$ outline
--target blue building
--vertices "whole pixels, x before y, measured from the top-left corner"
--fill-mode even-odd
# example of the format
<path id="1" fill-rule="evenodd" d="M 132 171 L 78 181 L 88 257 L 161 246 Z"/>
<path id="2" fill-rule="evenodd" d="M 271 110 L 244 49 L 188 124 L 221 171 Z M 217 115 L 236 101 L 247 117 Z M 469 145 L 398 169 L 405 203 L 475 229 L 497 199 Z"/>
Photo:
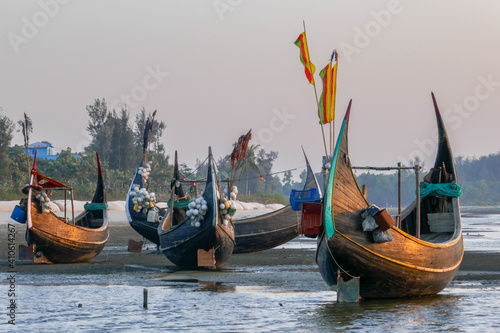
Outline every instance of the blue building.
<path id="1" fill-rule="evenodd" d="M 55 150 L 53 146 L 50 142 L 46 141 L 41 141 L 43 142 L 37 142 L 33 143 L 28 146 L 30 156 L 34 156 L 35 151 L 36 151 L 38 159 L 42 159 L 55 160 L 57 157 L 56 153 L 55 155 Z M 24 147 L 23 150 L 25 150 Z"/>

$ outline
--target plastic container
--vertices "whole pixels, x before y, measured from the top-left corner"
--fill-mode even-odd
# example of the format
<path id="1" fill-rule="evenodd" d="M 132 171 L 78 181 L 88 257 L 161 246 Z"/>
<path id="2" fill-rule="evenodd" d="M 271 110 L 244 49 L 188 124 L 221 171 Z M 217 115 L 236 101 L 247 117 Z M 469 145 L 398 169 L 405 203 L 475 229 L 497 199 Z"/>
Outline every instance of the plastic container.
<path id="1" fill-rule="evenodd" d="M 307 236 L 316 236 L 321 233 L 322 221 L 322 203 L 314 203 L 308 202 L 302 204 L 301 230 L 301 233 Z"/>
<path id="2" fill-rule="evenodd" d="M 386 209 L 382 209 L 379 213 L 374 216 L 374 218 L 376 222 L 379 226 L 381 230 L 381 231 L 385 231 L 392 227 L 395 223 L 394 219 L 392 217 L 387 211 Z"/>
<path id="3" fill-rule="evenodd" d="M 290 196 L 290 203 L 293 211 L 300 211 L 302 208 L 302 204 L 307 202 L 318 203 L 321 201 L 318 190 L 317 188 L 312 188 L 308 190 L 292 190 Z"/>
<path id="4" fill-rule="evenodd" d="M 17 205 L 16 205 L 11 215 L 11 219 L 15 220 L 16 222 L 23 223 L 23 224 L 26 223 L 27 215 L 27 213 Z"/>

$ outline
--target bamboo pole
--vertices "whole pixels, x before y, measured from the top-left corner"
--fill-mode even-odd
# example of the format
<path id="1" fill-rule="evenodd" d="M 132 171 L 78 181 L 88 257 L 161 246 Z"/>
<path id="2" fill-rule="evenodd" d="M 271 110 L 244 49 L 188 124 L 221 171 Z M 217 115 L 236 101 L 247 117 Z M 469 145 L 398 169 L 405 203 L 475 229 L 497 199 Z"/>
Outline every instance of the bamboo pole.
<path id="1" fill-rule="evenodd" d="M 175 179 L 175 172 L 177 167 L 178 169 L 178 164 L 177 151 L 175 151 L 174 171 L 174 176 L 173 181 L 174 183 L 172 189 L 171 198 L 170 200 L 171 204 L 168 216 L 169 225 L 169 229 L 172 228 L 173 224 L 173 215 L 174 209 L 175 195 L 175 191 L 176 187 L 177 179 Z"/>
<path id="2" fill-rule="evenodd" d="M 73 225 L 75 225 L 75 215 L 74 202 L 74 198 L 73 191 L 74 190 L 70 189 L 71 196 L 71 200 L 72 212 Z"/>
<path id="3" fill-rule="evenodd" d="M 148 290 L 149 289 L 145 288 L 143 290 L 143 308 L 146 309 L 148 308 Z"/>
<path id="4" fill-rule="evenodd" d="M 416 237 L 420 239 L 420 221 L 421 217 L 420 206 L 420 185 L 419 187 L 420 181 L 420 167 L 418 164 L 415 168 L 416 176 L 416 193 L 417 197 L 416 206 Z"/>
<path id="5" fill-rule="evenodd" d="M 355 169 L 363 170 L 361 169 L 372 170 L 384 171 L 395 170 L 400 170 L 398 169 L 405 170 L 414 170 L 417 168 L 415 167 L 368 167 L 370 166 L 362 167 L 353 166 L 350 168 Z"/>
<path id="6" fill-rule="evenodd" d="M 67 223 L 67 192 L 68 191 L 64 190 L 64 218 Z"/>
<path id="7" fill-rule="evenodd" d="M 401 214 L 402 210 L 401 195 L 401 169 L 402 163 L 400 162 L 398 162 L 398 212 L 397 227 L 400 228 L 401 228 Z"/>
<path id="8" fill-rule="evenodd" d="M 323 126 L 324 125 L 320 124 L 324 144 L 325 154 L 325 155 L 328 159 L 328 154 L 326 140 L 324 131 Z M 317 110 L 319 109 L 319 101 L 318 97 L 315 82 L 313 77 L 312 83 L 313 82 L 314 91 L 316 100 Z M 308 64 L 311 75 L 312 77 L 313 75 L 311 64 L 310 57 L 309 58 Z M 303 20 L 304 34 L 304 36 L 307 42 L 306 32 L 305 20 Z M 308 45 L 306 41 L 306 46 L 307 54 L 309 55 L 309 52 Z"/>
<path id="9" fill-rule="evenodd" d="M 330 154 L 333 154 L 333 127 L 332 129 L 333 125 L 333 121 L 334 120 L 330 121 Z"/>

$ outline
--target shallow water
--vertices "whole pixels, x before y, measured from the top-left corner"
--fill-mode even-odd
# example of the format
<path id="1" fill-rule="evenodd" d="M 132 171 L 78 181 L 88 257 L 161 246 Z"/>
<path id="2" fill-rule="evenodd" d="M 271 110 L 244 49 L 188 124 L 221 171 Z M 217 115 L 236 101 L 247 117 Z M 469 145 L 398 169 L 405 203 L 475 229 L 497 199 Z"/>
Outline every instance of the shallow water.
<path id="1" fill-rule="evenodd" d="M 410 332 L 445 331 L 468 332 L 500 332 L 500 283 L 483 281 L 453 281 L 451 285 L 438 295 L 424 298 L 368 301 L 354 304 L 336 304 L 336 293 L 329 290 L 320 278 L 311 279 L 317 272 L 305 273 L 309 267 L 268 266 L 264 267 L 239 267 L 229 272 L 238 276 L 235 283 L 207 281 L 199 281 L 195 275 L 186 273 L 174 281 L 168 270 L 144 267 L 141 271 L 116 274 L 90 274 L 83 276 L 71 274 L 18 274 L 16 284 L 17 304 L 15 329 L 21 331 L 57 332 L 146 331 L 176 332 L 180 331 L 195 332 L 329 332 L 333 331 Z M 466 250 L 500 252 L 500 214 L 483 214 L 463 209 L 463 225 Z M 279 285 L 268 285 L 250 282 L 244 277 L 281 273 L 285 281 Z M 288 248 L 315 249 L 315 239 L 299 238 L 281 247 Z M 8 291 L 6 269 L 2 269 L 0 288 L 0 305 L 5 310 L 8 301 L 6 296 Z M 12 332 L 13 325 L 8 325 L 4 310 L 0 324 L 0 332 Z M 143 309 L 143 288 L 148 288 L 148 309 Z M 289 274 L 293 269 L 300 279 L 290 280 Z M 112 251 L 126 251 L 121 247 L 113 247 Z"/>
<path id="2" fill-rule="evenodd" d="M 153 329 L 170 332 L 185 331 L 208 332 L 280 332 L 288 331 L 305 332 L 353 331 L 400 332 L 455 331 L 461 332 L 496 331 L 500 329 L 500 305 L 497 299 L 500 294 L 500 287 L 466 282 L 454 283 L 438 296 L 413 299 L 368 301 L 357 304 L 339 304 L 335 302 L 335 293 L 330 291 L 320 291 L 280 289 L 257 286 L 236 286 L 220 284 L 213 282 L 195 282 L 169 281 L 148 287 L 148 308 L 143 310 L 143 287 L 126 285 L 23 285 L 19 287 L 20 298 L 16 329 L 28 330 L 35 329 L 42 332 L 109 331 L 147 331 Z"/>

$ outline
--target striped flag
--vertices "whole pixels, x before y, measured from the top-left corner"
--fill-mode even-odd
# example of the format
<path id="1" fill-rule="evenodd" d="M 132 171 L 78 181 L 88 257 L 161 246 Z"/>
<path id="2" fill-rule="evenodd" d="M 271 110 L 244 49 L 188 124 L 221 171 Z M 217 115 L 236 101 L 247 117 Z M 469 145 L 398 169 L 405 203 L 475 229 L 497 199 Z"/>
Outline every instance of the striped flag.
<path id="1" fill-rule="evenodd" d="M 319 74 L 322 80 L 323 84 L 323 92 L 320 98 L 318 113 L 320 120 L 320 124 L 325 124 L 331 122 L 335 117 L 335 106 L 336 84 L 337 71 L 338 57 L 337 50 L 334 50 L 332 55 L 331 60 L 325 68 Z M 335 57 L 335 62 L 332 67 L 332 65 Z"/>
<path id="2" fill-rule="evenodd" d="M 305 67 L 305 74 L 309 82 L 314 85 L 315 84 L 314 80 L 313 75 L 315 71 L 315 67 L 310 60 L 308 52 L 308 49 L 306 39 L 305 32 L 302 32 L 297 39 L 294 43 L 294 44 L 300 48 L 300 59 L 302 63 Z"/>

